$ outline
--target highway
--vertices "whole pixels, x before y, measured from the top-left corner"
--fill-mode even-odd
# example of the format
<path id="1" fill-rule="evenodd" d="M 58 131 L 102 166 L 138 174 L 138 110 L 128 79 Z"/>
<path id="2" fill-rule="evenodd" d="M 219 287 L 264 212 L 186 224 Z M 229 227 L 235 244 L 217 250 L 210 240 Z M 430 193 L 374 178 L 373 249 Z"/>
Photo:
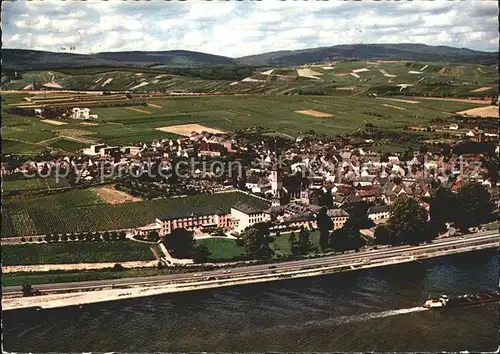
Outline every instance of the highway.
<path id="1" fill-rule="evenodd" d="M 463 247 L 484 244 L 494 244 L 499 242 L 499 234 L 497 230 L 458 237 L 452 237 L 434 240 L 432 243 L 415 246 L 406 245 L 402 246 L 387 247 L 376 249 L 365 249 L 360 251 L 306 259 L 269 264 L 247 265 L 230 268 L 185 273 L 181 273 L 144 277 L 77 282 L 34 285 L 34 288 L 42 292 L 49 292 L 71 290 L 88 290 L 114 286 L 118 287 L 144 285 L 159 285 L 172 282 L 179 283 L 205 280 L 208 276 L 218 279 L 226 279 L 237 277 L 255 275 L 266 273 L 298 270 L 324 266 L 349 264 L 349 262 L 370 261 L 392 257 L 425 254 L 443 249 L 449 249 L 453 247 Z M 13 294 L 21 292 L 21 286 L 2 287 L 3 294 Z"/>

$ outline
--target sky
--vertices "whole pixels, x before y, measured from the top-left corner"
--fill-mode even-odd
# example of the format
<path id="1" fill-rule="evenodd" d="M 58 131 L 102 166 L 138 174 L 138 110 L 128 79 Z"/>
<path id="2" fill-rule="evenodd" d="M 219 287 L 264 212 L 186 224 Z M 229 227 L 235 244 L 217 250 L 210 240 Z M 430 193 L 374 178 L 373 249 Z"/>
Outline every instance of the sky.
<path id="1" fill-rule="evenodd" d="M 20 0 L 12 2 L 2 2 L 2 40 L 4 48 L 15 48 L 80 53 L 137 50 L 154 51 L 183 49 L 233 57 L 237 57 L 279 50 L 291 50 L 347 44 L 372 43 L 421 43 L 431 45 L 445 45 L 485 51 L 498 51 L 498 5 L 496 1 L 483 0 L 451 1 L 446 0 L 428 1 L 294 1 L 265 0 L 259 1 L 206 1 L 198 0 L 176 1 L 84 1 L 36 0 L 28 2 Z"/>

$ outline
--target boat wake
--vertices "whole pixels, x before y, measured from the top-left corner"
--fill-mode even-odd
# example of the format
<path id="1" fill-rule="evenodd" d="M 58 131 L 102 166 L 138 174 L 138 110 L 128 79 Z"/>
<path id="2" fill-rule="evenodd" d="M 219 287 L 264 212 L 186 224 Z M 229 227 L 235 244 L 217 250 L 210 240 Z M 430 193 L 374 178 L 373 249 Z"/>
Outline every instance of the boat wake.
<path id="1" fill-rule="evenodd" d="M 356 315 L 336 317 L 323 320 L 311 321 L 307 322 L 306 325 L 310 325 L 327 324 L 325 323 L 334 324 L 345 324 L 349 323 L 362 322 L 374 319 L 382 318 L 412 313 L 425 311 L 429 309 L 419 306 L 415 307 L 403 309 L 391 310 L 376 312 L 365 313 Z"/>

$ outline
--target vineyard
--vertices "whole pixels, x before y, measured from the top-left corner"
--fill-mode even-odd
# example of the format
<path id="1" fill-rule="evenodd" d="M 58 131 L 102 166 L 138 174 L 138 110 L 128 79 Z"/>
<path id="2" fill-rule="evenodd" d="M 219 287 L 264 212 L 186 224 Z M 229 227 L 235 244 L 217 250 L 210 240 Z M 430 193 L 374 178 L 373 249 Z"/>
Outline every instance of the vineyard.
<path id="1" fill-rule="evenodd" d="M 38 198 L 34 200 L 22 199 L 5 201 L 2 213 L 1 237 L 40 235 L 51 233 L 90 232 L 133 228 L 154 222 L 156 216 L 162 213 L 170 213 L 174 215 L 187 215 L 193 213 L 212 213 L 220 210 L 229 214 L 231 206 L 239 202 L 245 202 L 260 207 L 267 207 L 266 202 L 239 192 L 197 196 L 171 199 L 163 199 L 121 204 L 104 204 L 91 190 L 81 190 L 63 193 L 53 196 Z"/>
<path id="2" fill-rule="evenodd" d="M 57 264 L 87 263 L 104 262 L 117 262 L 143 260 L 153 260 L 154 257 L 148 245 L 132 241 L 117 241 L 113 242 L 104 242 L 82 243 L 74 242 L 64 243 L 42 244 L 6 245 L 2 248 L 3 266 L 16 265 Z"/>

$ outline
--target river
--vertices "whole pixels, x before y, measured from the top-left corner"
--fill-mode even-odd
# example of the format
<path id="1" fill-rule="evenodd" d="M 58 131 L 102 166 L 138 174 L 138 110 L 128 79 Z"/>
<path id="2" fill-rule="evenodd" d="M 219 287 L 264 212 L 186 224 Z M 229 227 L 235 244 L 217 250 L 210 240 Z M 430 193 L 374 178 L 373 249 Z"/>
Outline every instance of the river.
<path id="1" fill-rule="evenodd" d="M 210 352 L 331 351 L 496 351 L 499 341 L 498 327 L 499 309 L 498 302 L 473 307 L 439 311 L 423 310 L 420 306 L 429 295 L 468 293 L 497 290 L 499 278 L 498 250 L 490 249 L 411 263 L 318 277 L 163 295 L 152 297 L 76 307 L 45 310 L 16 310 L 3 313 L 3 330 L 4 350 L 22 352 L 108 352 L 113 351 L 136 352 L 185 352 L 206 351 Z"/>

